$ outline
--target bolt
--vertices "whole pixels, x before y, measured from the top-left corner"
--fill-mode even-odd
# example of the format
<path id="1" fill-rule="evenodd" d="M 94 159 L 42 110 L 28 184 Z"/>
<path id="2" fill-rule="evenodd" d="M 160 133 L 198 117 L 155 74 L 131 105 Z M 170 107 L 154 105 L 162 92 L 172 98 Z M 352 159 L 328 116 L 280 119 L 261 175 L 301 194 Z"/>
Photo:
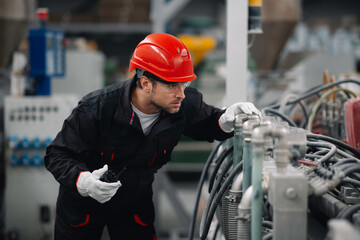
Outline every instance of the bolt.
<path id="1" fill-rule="evenodd" d="M 295 199 L 297 194 L 294 188 L 290 187 L 291 188 L 286 189 L 286 193 L 285 193 L 288 198 L 291 199 Z"/>

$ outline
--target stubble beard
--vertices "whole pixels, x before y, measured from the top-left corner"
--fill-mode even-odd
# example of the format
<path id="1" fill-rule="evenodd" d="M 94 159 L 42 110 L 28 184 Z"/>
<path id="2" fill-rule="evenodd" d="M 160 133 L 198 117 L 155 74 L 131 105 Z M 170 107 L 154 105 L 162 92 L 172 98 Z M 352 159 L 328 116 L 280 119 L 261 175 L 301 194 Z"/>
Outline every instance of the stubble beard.
<path id="1" fill-rule="evenodd" d="M 150 98 L 150 102 L 152 105 L 160 110 L 167 112 L 171 114 L 173 114 L 179 112 L 180 108 L 176 108 L 164 107 L 155 102 L 152 96 Z M 153 89 L 152 92 L 153 96 L 155 93 L 155 89 Z"/>
<path id="2" fill-rule="evenodd" d="M 180 109 L 181 108 L 177 108 L 163 107 L 161 106 L 151 99 L 151 104 L 157 108 L 163 111 L 165 111 L 171 114 L 177 113 Z"/>

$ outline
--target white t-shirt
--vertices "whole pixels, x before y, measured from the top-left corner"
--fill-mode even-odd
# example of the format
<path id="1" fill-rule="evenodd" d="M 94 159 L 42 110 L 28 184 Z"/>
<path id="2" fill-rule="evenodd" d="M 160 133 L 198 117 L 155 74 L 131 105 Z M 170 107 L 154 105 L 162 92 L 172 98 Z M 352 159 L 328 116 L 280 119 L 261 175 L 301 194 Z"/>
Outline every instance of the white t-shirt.
<path id="1" fill-rule="evenodd" d="M 145 135 L 148 135 L 152 127 L 155 123 L 160 114 L 160 111 L 159 113 L 151 114 L 146 114 L 137 109 L 135 106 L 131 103 L 132 108 L 139 118 L 143 131 Z"/>

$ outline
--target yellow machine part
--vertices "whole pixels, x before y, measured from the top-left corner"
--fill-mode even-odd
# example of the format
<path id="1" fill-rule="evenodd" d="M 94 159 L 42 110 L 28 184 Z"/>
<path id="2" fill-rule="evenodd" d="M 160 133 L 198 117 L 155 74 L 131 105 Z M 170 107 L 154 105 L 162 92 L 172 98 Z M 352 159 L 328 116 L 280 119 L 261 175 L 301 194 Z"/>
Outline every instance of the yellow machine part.
<path id="1" fill-rule="evenodd" d="M 182 35 L 178 35 L 178 37 L 185 45 L 189 50 L 191 53 L 194 67 L 195 67 L 203 60 L 207 53 L 215 48 L 217 44 L 217 42 L 215 38 L 211 36 L 204 35 L 200 35 L 180 34 Z"/>
<path id="2" fill-rule="evenodd" d="M 248 3 L 249 6 L 260 6 L 261 8 L 262 4 L 262 0 L 249 0 Z"/>

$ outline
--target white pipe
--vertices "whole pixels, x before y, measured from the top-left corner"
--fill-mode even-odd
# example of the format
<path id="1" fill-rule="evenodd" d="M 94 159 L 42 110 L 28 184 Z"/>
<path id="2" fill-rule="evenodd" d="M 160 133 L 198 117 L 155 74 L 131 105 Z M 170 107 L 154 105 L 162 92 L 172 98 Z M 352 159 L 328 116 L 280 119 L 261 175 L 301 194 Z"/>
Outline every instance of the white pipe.
<path id="1" fill-rule="evenodd" d="M 236 178 L 231 187 L 231 190 L 229 191 L 234 192 L 238 192 L 240 191 L 242 187 L 243 177 L 243 172 L 241 172 Z"/>
<path id="2" fill-rule="evenodd" d="M 227 106 L 240 101 L 247 101 L 247 85 L 248 53 L 247 55 L 248 49 L 247 47 L 248 41 L 248 1 L 238 0 L 227 0 L 227 6 L 226 10 L 227 20 L 226 27 L 227 25 L 226 48 L 226 69 L 227 73 L 226 78 L 226 95 L 224 101 L 224 105 Z"/>

